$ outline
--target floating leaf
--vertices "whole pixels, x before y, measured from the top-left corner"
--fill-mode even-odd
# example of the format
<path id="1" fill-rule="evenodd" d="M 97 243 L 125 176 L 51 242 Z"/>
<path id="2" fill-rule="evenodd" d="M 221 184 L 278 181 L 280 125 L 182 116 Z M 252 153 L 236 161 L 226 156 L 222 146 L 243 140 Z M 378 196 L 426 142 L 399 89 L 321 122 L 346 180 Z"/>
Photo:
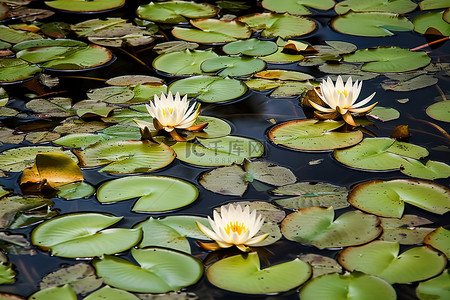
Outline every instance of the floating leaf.
<path id="1" fill-rule="evenodd" d="M 361 69 L 365 71 L 382 73 L 397 72 L 403 72 L 417 69 L 425 66 L 429 64 L 431 60 L 429 56 L 425 52 L 419 51 L 415 51 L 413 52 L 407 49 L 396 47 L 379 47 L 375 48 L 371 48 L 359 50 L 352 54 L 346 55 L 344 56 L 344 60 L 348 62 L 363 62 L 364 64 Z"/>
<path id="2" fill-rule="evenodd" d="M 142 293 L 165 293 L 171 291 L 177 291 L 184 287 L 194 284 L 201 278 L 203 271 L 202 263 L 197 259 L 182 253 L 167 249 L 159 248 L 148 248 L 144 249 L 132 249 L 131 254 L 139 266 L 124 259 L 113 256 L 105 256 L 104 258 L 94 260 L 93 264 L 97 271 L 97 274 L 102 277 L 106 284 L 125 290 Z"/>
<path id="3" fill-rule="evenodd" d="M 397 119 L 401 116 L 399 111 L 395 109 L 390 107 L 386 107 L 376 106 L 367 115 L 383 122 L 385 122 Z"/>
<path id="4" fill-rule="evenodd" d="M 397 179 L 388 181 L 374 180 L 359 184 L 353 188 L 349 195 L 348 200 L 353 206 L 370 213 L 386 217 L 394 217 L 399 218 L 403 215 L 404 207 L 404 202 L 408 203 L 428 211 L 439 214 L 444 214 L 450 210 L 450 189 L 432 182 L 403 179 Z"/>
<path id="5" fill-rule="evenodd" d="M 442 101 L 433 104 L 427 107 L 426 111 L 427 115 L 434 119 L 445 122 L 450 122 L 450 101 Z"/>
<path id="6" fill-rule="evenodd" d="M 407 245 L 422 244 L 425 237 L 428 233 L 432 232 L 436 228 L 419 227 L 415 227 L 421 225 L 434 223 L 424 218 L 414 215 L 404 215 L 401 219 L 389 218 L 380 218 L 381 222 L 381 226 L 383 227 L 383 232 L 379 239 L 386 241 L 398 242 L 402 245 Z"/>
<path id="7" fill-rule="evenodd" d="M 119 86 L 112 86 L 106 87 L 96 89 L 88 90 L 87 97 L 94 100 L 104 101 L 108 103 L 124 103 L 129 101 L 135 97 L 135 93 L 127 87 Z"/>
<path id="8" fill-rule="evenodd" d="M 279 205 L 287 208 L 296 210 L 308 207 L 318 206 L 323 207 L 332 206 L 334 210 L 350 206 L 347 201 L 348 189 L 344 187 L 341 187 L 325 183 L 303 182 L 298 182 L 280 187 L 270 191 L 276 195 L 281 195 L 296 196 L 294 197 L 281 199 L 274 202 Z"/>
<path id="9" fill-rule="evenodd" d="M 56 98 L 42 99 L 33 99 L 26 103 L 26 107 L 32 110 L 37 113 L 44 114 L 54 117 L 67 117 L 73 114 L 71 110 L 72 104 L 70 98 L 62 97 L 54 97 Z"/>
<path id="10" fill-rule="evenodd" d="M 430 12 L 418 15 L 414 18 L 413 22 L 414 26 L 414 30 L 422 34 L 426 34 L 427 30 L 431 28 L 438 30 L 443 36 L 450 36 L 450 24 L 443 19 L 443 15 L 444 11 L 440 12 Z"/>
<path id="11" fill-rule="evenodd" d="M 190 77 L 176 81 L 169 86 L 169 91 L 178 92 L 181 94 L 186 94 L 190 97 L 194 97 L 198 100 L 209 103 L 220 103 L 236 99 L 242 96 L 247 92 L 247 86 L 238 80 L 230 78 L 224 78 L 217 76 L 208 76 L 204 75 L 202 76 L 198 76 Z"/>
<path id="12" fill-rule="evenodd" d="M 180 52 L 184 51 L 188 49 L 193 50 L 199 47 L 200 46 L 196 43 L 192 43 L 183 41 L 170 41 L 166 42 L 160 43 L 153 47 L 153 51 L 154 51 L 159 54 L 162 54 L 174 52 Z"/>
<path id="13" fill-rule="evenodd" d="M 295 71 L 283 70 L 264 70 L 266 71 L 262 71 L 255 74 L 253 75 L 256 77 L 267 79 L 292 80 L 293 81 L 304 81 L 314 79 L 314 77 L 308 74 Z"/>
<path id="14" fill-rule="evenodd" d="M 296 62 L 301 60 L 304 59 L 304 56 L 296 54 L 288 54 L 281 51 L 283 51 L 283 47 L 278 47 L 278 49 L 275 53 L 265 56 L 264 56 L 260 58 L 268 63 L 277 64 L 284 64 Z"/>
<path id="15" fill-rule="evenodd" d="M 326 63 L 319 66 L 319 70 L 325 73 L 337 74 L 341 76 L 344 81 L 348 80 L 348 77 L 352 77 L 353 80 L 367 80 L 375 78 L 380 74 L 374 73 L 361 71 L 361 65 L 350 64 L 344 63 Z M 328 76 L 334 81 L 336 81 L 336 76 Z M 322 78 L 325 79 L 327 78 Z"/>
<path id="16" fill-rule="evenodd" d="M 125 0 L 93 0 L 87 1 L 88 3 L 85 3 L 86 1 L 68 0 L 52 0 L 50 1 L 45 1 L 45 4 L 55 9 L 72 12 L 89 13 L 97 13 L 107 11 L 121 7 L 125 4 Z"/>
<path id="17" fill-rule="evenodd" d="M 346 248 L 339 253 L 338 260 L 343 267 L 350 271 L 360 271 L 370 275 L 375 275 L 385 280 L 390 283 L 407 283 L 424 280 L 432 277 L 442 272 L 447 262 L 444 256 L 428 247 L 416 247 L 408 250 L 399 255 L 399 244 L 394 242 L 380 241 L 375 241 L 366 245 Z"/>
<path id="18" fill-rule="evenodd" d="M 170 177 L 156 176 L 129 176 L 109 181 L 101 185 L 97 192 L 97 198 L 99 202 L 104 203 L 115 202 L 140 197 L 133 206 L 132 211 L 149 212 L 159 212 L 171 210 L 186 206 L 196 200 L 198 196 L 198 191 L 195 186 L 183 180 Z M 130 189 L 130 185 L 134 188 Z"/>
<path id="19" fill-rule="evenodd" d="M 41 290 L 33 294 L 29 297 L 29 299 L 38 300 L 57 300 L 62 299 L 73 300 L 77 300 L 77 296 L 70 286 L 71 285 L 65 284 L 64 286 L 58 287 L 52 287 L 47 289 Z"/>
<path id="20" fill-rule="evenodd" d="M 82 165 L 86 167 L 93 167 L 108 164 L 99 171 L 104 172 L 122 174 L 142 172 L 150 172 L 164 167 L 170 164 L 175 159 L 175 154 L 173 150 L 164 144 L 158 144 L 149 142 L 133 141 L 118 141 L 114 142 L 105 142 L 99 143 L 87 148 L 79 153 Z"/>
<path id="21" fill-rule="evenodd" d="M 392 79 L 390 80 L 386 80 L 381 83 L 382 88 L 386 90 L 399 91 L 410 91 L 419 89 L 434 85 L 438 82 L 438 78 L 431 75 L 424 74 L 411 78 L 404 78 L 402 75 L 404 74 L 390 74 L 386 76 Z"/>
<path id="22" fill-rule="evenodd" d="M 15 83 L 32 78 L 43 70 L 38 66 L 27 62 L 21 59 L 17 58 L 0 58 L 0 71 L 2 75 L 0 78 L 0 84 L 4 84 Z"/>
<path id="23" fill-rule="evenodd" d="M 420 300 L 435 299 L 445 299 L 450 297 L 450 273 L 448 268 L 440 275 L 434 278 L 428 280 L 424 282 L 420 282 L 416 290 L 416 295 Z"/>
<path id="24" fill-rule="evenodd" d="M 139 298 L 133 294 L 120 289 L 110 288 L 112 287 L 106 286 L 96 291 L 85 298 L 82 300 L 90 300 L 107 299 L 111 299 L 130 300 L 137 300 L 141 299 Z"/>
<path id="25" fill-rule="evenodd" d="M 252 32 L 244 23 L 233 21 L 210 19 L 201 19 L 199 20 L 191 20 L 190 22 L 196 29 L 181 27 L 175 27 L 172 31 L 172 35 L 177 38 L 191 42 L 212 44 L 219 43 L 225 43 L 238 40 L 236 39 L 245 39 L 250 37 Z"/>
<path id="26" fill-rule="evenodd" d="M 299 293 L 302 300 L 323 300 L 327 299 L 344 300 L 354 299 L 354 297 L 359 297 L 368 300 L 385 299 L 395 300 L 397 298 L 395 290 L 389 283 L 375 276 L 368 275 L 357 272 L 355 272 L 348 274 L 329 274 L 313 279 L 303 286 Z"/>
<path id="27" fill-rule="evenodd" d="M 137 224 L 133 228 L 141 228 L 143 233 L 143 238 L 139 245 L 140 248 L 149 247 L 149 246 L 169 248 L 191 254 L 191 248 L 189 242 L 185 237 L 208 240 L 206 239 L 210 239 L 201 232 L 196 223 L 198 222 L 209 228 L 210 226 L 207 218 L 192 216 L 169 216 L 162 219 L 156 219 L 151 217 L 145 221 Z"/>
<path id="28" fill-rule="evenodd" d="M 255 140 L 247 138 L 235 136 L 228 136 L 224 137 L 211 139 L 204 139 L 200 140 L 201 144 L 189 143 L 178 143 L 172 146 L 172 148 L 177 154 L 177 158 L 185 162 L 196 165 L 207 166 L 221 166 L 230 165 L 234 163 L 241 164 L 245 158 L 259 157 L 263 154 L 264 148 L 262 144 Z"/>
<path id="29" fill-rule="evenodd" d="M 332 8 L 336 3 L 332 0 L 321 0 L 317 1 L 299 0 L 301 1 L 293 0 L 287 0 L 282 2 L 275 0 L 262 0 L 262 6 L 266 9 L 279 13 L 284 13 L 286 12 L 293 15 L 308 15 L 313 13 L 306 7 L 310 7 L 316 9 L 324 10 L 328 10 Z"/>
<path id="30" fill-rule="evenodd" d="M 73 258 L 80 257 L 89 257 L 102 256 L 106 254 L 113 254 L 127 250 L 134 246 L 141 238 L 141 229 L 132 229 L 118 228 L 104 229 L 120 221 L 124 217 L 116 217 L 98 213 L 73 213 L 54 218 L 38 225 L 33 231 L 31 235 L 31 239 L 33 244 L 40 247 L 45 250 L 50 249 L 52 254 L 57 256 Z"/>
<path id="31" fill-rule="evenodd" d="M 356 12 L 366 12 L 370 11 L 385 12 L 389 12 L 399 14 L 403 14 L 408 13 L 414 10 L 418 5 L 412 1 L 408 0 L 392 0 L 388 1 L 382 0 L 347 0 L 338 3 L 335 7 L 335 11 L 339 14 L 344 14 L 351 10 L 351 11 Z"/>
<path id="32" fill-rule="evenodd" d="M 7 256 L 2 253 L 0 257 L 0 284 L 4 284 L 13 283 L 17 280 L 15 278 L 16 272 L 12 269 L 12 265 L 7 265 Z"/>
<path id="33" fill-rule="evenodd" d="M 159 71 L 167 73 L 173 75 L 188 75 L 203 74 L 203 73 L 200 67 L 201 63 L 208 59 L 213 58 L 219 56 L 211 50 L 192 50 L 187 49 L 187 50 L 180 52 L 173 52 L 165 54 L 161 54 L 153 60 L 152 66 Z"/>
<path id="34" fill-rule="evenodd" d="M 174 23 L 187 22 L 187 18 L 203 18 L 214 17 L 217 13 L 219 9 L 211 4 L 203 3 L 198 3 L 183 1 L 169 1 L 171 2 L 157 3 L 152 2 L 146 5 L 140 5 L 136 12 L 139 17 L 140 18 L 156 22 L 167 23 Z"/>
<path id="35" fill-rule="evenodd" d="M 95 290 L 100 287 L 103 283 L 102 279 L 97 278 L 95 274 L 95 270 L 89 264 L 83 263 L 79 263 L 74 265 L 65 267 L 60 269 L 45 276 L 40 283 L 40 290 L 46 289 L 51 287 L 60 286 L 68 283 L 75 293 L 84 295 Z"/>
<path id="36" fill-rule="evenodd" d="M 245 258 L 241 255 L 231 256 L 214 263 L 208 268 L 206 274 L 209 281 L 214 285 L 222 289 L 229 291 L 248 294 L 270 294 L 279 293 L 293 289 L 297 287 L 307 280 L 311 275 L 311 267 L 297 258 L 291 261 L 261 269 L 258 254 L 255 252 L 251 252 Z"/>
<path id="37" fill-rule="evenodd" d="M 89 184 L 85 182 L 74 182 L 76 183 L 71 183 L 60 186 L 57 187 L 58 192 L 57 193 L 58 196 L 67 200 L 70 200 L 89 197 L 95 193 L 95 188 Z"/>
<path id="38" fill-rule="evenodd" d="M 282 123 L 275 126 L 270 129 L 267 134 L 270 140 L 278 145 L 286 146 L 288 149 L 311 151 L 323 151 L 352 146 L 360 142 L 363 137 L 362 132 L 358 131 L 344 133 L 332 131 L 344 125 L 344 121 L 318 121 L 314 119 L 304 119 L 302 120 L 295 120 Z"/>
<path id="39" fill-rule="evenodd" d="M 329 248 L 336 248 L 363 244 L 373 240 L 383 231 L 379 225 L 379 220 L 376 216 L 365 214 L 359 211 L 353 211 L 347 212 L 341 215 L 334 221 L 334 211 L 332 207 L 325 208 L 317 207 L 309 207 L 301 209 L 296 212 L 289 214 L 283 221 L 281 225 L 281 229 L 283 236 L 290 240 L 306 244 L 311 244 L 320 249 Z"/>
<path id="40" fill-rule="evenodd" d="M 262 29 L 261 36 L 265 38 L 275 38 L 279 37 L 284 39 L 294 37 L 305 35 L 315 30 L 317 26 L 315 22 L 307 18 L 292 15 L 285 13 L 286 14 L 268 13 L 256 13 L 256 14 L 240 17 L 239 16 L 238 21 L 246 23 L 251 28 L 256 31 Z"/>
<path id="41" fill-rule="evenodd" d="M 438 250 L 444 253 L 447 257 L 448 258 L 450 258 L 450 230 L 444 229 L 443 227 L 439 227 L 434 231 L 427 235 L 424 240 L 424 243 L 429 245 Z"/>
<path id="42" fill-rule="evenodd" d="M 262 41 L 255 38 L 248 39 L 231 42 L 223 46 L 223 50 L 226 54 L 233 55 L 241 54 L 249 56 L 263 56 L 271 54 L 277 51 L 278 47 L 277 44 L 271 41 Z"/>
<path id="43" fill-rule="evenodd" d="M 412 159 L 407 158 L 405 163 L 401 165 L 400 171 L 404 174 L 410 176 L 419 178 L 424 179 L 432 180 L 440 178 L 448 178 L 450 175 L 450 166 L 442 162 L 433 161 L 431 160 L 427 161 L 425 165 L 419 161 Z"/>
<path id="44" fill-rule="evenodd" d="M 445 0 L 424 0 L 419 3 L 419 6 L 421 10 L 425 10 L 438 9 L 450 7 L 447 1 Z"/>
<path id="45" fill-rule="evenodd" d="M 16 30 L 12 28 L 2 25 L 0 25 L 0 39 L 6 42 L 13 44 L 19 43 L 24 41 L 31 40 L 42 39 L 42 36 L 38 34 L 27 31 L 21 30 Z"/>
<path id="46" fill-rule="evenodd" d="M 209 73 L 213 72 L 217 72 L 216 74 L 220 76 L 239 76 L 250 75 L 254 73 L 258 72 L 262 70 L 266 67 L 266 63 L 262 60 L 257 58 L 251 57 L 227 56 L 219 56 L 219 57 L 208 59 L 204 61 L 201 65 L 201 69 L 205 72 Z"/>
<path id="47" fill-rule="evenodd" d="M 312 278 L 313 278 L 327 274 L 334 273 L 342 273 L 342 268 L 337 262 L 337 261 L 332 258 L 312 253 L 307 254 L 303 254 L 299 256 L 299 259 L 311 265 L 313 272 Z"/>

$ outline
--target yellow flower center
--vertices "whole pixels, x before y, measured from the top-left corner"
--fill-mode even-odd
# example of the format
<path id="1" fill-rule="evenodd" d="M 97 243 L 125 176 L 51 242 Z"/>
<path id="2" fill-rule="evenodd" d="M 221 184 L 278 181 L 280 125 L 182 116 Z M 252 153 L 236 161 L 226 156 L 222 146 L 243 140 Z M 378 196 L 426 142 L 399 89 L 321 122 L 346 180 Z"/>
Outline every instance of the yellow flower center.
<path id="1" fill-rule="evenodd" d="M 248 230 L 245 225 L 241 222 L 242 223 L 238 223 L 237 221 L 233 221 L 229 223 L 228 223 L 226 227 L 224 229 L 229 236 L 230 232 L 235 232 L 239 235 L 246 232 Z"/>
<path id="2" fill-rule="evenodd" d="M 344 91 L 337 90 L 338 95 L 343 94 L 344 94 L 345 98 L 346 96 L 347 98 L 348 94 L 347 90 L 342 90 Z"/>
<path id="3" fill-rule="evenodd" d="M 169 112 L 167 113 L 172 114 L 174 109 L 175 108 L 167 108 L 162 110 L 163 116 L 165 119 L 166 117 L 166 113 Z"/>

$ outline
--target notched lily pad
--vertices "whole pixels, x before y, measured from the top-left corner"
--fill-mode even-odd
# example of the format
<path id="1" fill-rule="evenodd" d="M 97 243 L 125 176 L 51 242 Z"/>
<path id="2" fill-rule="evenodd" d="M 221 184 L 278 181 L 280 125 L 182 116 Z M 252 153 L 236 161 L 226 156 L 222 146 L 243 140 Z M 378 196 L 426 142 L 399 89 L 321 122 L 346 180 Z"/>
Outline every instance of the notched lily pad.
<path id="1" fill-rule="evenodd" d="M 189 75 L 204 74 L 200 67 L 201 63 L 208 59 L 213 58 L 219 56 L 211 50 L 192 50 L 186 49 L 185 51 L 173 52 L 160 55 L 153 60 L 152 66 L 159 71 L 173 75 Z"/>
<path id="2" fill-rule="evenodd" d="M 416 295 L 420 300 L 435 299 L 445 299 L 450 297 L 450 273 L 448 268 L 442 274 L 434 278 L 428 280 L 424 282 L 420 282 L 416 290 Z"/>
<path id="3" fill-rule="evenodd" d="M 266 63 L 262 60 L 257 58 L 251 57 L 229 56 L 219 56 L 219 57 L 208 59 L 204 61 L 201 65 L 201 69 L 205 72 L 209 73 L 213 72 L 217 72 L 216 74 L 220 76 L 229 76 L 233 77 L 238 76 L 243 76 L 258 72 L 262 70 L 266 67 Z"/>
<path id="4" fill-rule="evenodd" d="M 42 71 L 40 67 L 34 64 L 28 63 L 28 62 L 18 58 L 0 58 L 0 71 L 2 75 L 0 78 L 0 85 L 5 84 L 9 84 L 18 83 L 22 81 L 27 80 L 32 78 Z"/>
<path id="5" fill-rule="evenodd" d="M 262 41 L 255 38 L 248 39 L 231 42 L 223 46 L 223 50 L 226 54 L 230 55 L 234 55 L 241 54 L 249 56 L 263 56 L 271 54 L 277 51 L 278 47 L 277 44 L 271 41 Z"/>
<path id="6" fill-rule="evenodd" d="M 448 257 L 446 258 L 450 258 L 450 230 L 448 230 L 442 227 L 440 227 L 435 230 L 426 236 L 424 240 L 424 243 L 429 245 L 436 249 L 437 249 L 442 252 Z"/>

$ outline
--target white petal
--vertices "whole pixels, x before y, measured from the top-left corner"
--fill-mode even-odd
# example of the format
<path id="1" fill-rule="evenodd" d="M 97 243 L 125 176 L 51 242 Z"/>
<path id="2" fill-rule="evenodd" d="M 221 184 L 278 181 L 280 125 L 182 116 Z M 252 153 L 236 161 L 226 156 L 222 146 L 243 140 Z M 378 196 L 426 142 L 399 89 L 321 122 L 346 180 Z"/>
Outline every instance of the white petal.
<path id="1" fill-rule="evenodd" d="M 376 92 L 375 92 L 368 97 L 362 100 L 358 103 L 354 105 L 352 105 L 352 108 L 358 108 L 366 104 L 371 101 L 374 96 L 375 96 Z"/>

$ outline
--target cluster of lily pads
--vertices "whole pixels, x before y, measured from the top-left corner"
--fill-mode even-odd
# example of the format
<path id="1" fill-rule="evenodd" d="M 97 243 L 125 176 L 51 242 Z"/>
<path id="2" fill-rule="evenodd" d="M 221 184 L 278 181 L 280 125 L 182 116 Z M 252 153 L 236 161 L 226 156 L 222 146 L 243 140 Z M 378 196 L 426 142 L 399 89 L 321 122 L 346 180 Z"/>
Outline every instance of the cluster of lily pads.
<path id="1" fill-rule="evenodd" d="M 449 73 L 449 64 L 435 60 L 431 53 L 392 46 L 359 49 L 356 45 L 341 41 L 328 41 L 314 46 L 301 40 L 321 29 L 315 16 L 332 16 L 329 26 L 336 31 L 353 36 L 382 37 L 412 30 L 427 37 L 432 34 L 445 40 L 450 34 L 450 10 L 448 1 L 424 0 L 418 4 L 409 0 L 282 1 L 262 0 L 257 12 L 245 2 L 218 1 L 214 4 L 182 1 L 167 1 L 136 5 L 133 20 L 119 17 L 95 18 L 95 13 L 112 11 L 130 5 L 123 0 L 66 1 L 58 0 L 45 1 L 43 9 L 28 8 L 29 0 L 0 2 L 0 78 L 0 106 L 1 128 L 0 176 L 15 180 L 14 191 L 0 185 L 0 239 L 3 251 L 12 254 L 30 254 L 34 251 L 70 260 L 73 264 L 58 269 L 42 278 L 39 290 L 28 299 L 149 299 L 155 297 L 182 299 L 197 296 L 183 289 L 196 285 L 204 276 L 212 285 L 226 291 L 255 295 L 276 294 L 298 291 L 300 299 L 350 299 L 348 289 L 363 299 L 396 298 L 395 284 L 420 282 L 415 289 L 418 298 L 448 297 L 450 230 L 446 227 L 429 227 L 433 222 L 423 217 L 405 213 L 405 207 L 410 205 L 432 214 L 445 215 L 450 211 L 450 189 L 431 180 L 449 178 L 450 166 L 444 162 L 423 159 L 429 155 L 427 148 L 390 137 L 364 137 L 376 120 L 385 122 L 399 117 L 399 112 L 393 108 L 377 106 L 366 114 L 350 116 L 345 107 L 334 107 L 327 102 L 323 84 L 318 91 L 320 77 L 289 69 L 284 66 L 309 67 L 337 78 L 367 80 L 382 76 L 388 78 L 380 84 L 383 89 L 401 92 L 432 86 Z M 273 102 L 297 97 L 305 112 L 319 107 L 338 112 L 331 120 L 297 119 L 274 124 L 265 132 L 271 146 L 253 138 L 233 135 L 233 124 L 226 119 L 200 114 L 189 126 L 195 130 L 164 126 L 145 104 L 157 97 L 176 93 L 187 96 L 214 111 L 215 105 L 231 105 L 260 92 Z M 226 248 L 208 255 L 199 247 L 213 241 L 206 232 L 214 231 L 213 222 L 202 216 L 169 213 L 195 205 L 202 189 L 231 198 L 231 202 L 252 211 L 264 220 L 255 236 L 265 236 L 264 240 L 244 246 L 234 243 L 245 255 Z M 292 154 L 331 152 L 333 159 L 343 166 L 362 171 L 399 171 L 404 175 L 420 179 L 367 180 L 349 188 L 322 182 L 304 182 L 289 168 L 265 159 L 268 147 L 284 148 Z M 115 57 L 124 53 L 137 65 L 153 70 L 151 75 L 123 75 L 102 79 L 104 85 L 86 91 L 84 100 L 55 95 L 51 92 L 59 83 L 58 75 L 114 66 Z M 278 258 L 279 263 L 260 266 L 267 249 L 281 242 L 313 246 L 316 251 L 339 249 L 336 259 L 312 253 Z M 78 201 L 93 200 L 106 212 L 73 212 L 61 214 L 51 207 L 58 201 Z M 190 168 L 207 167 L 197 178 L 185 179 L 147 173 L 169 169 L 177 159 Z M 108 213 L 108 207 L 127 204 L 131 213 L 150 214 L 131 226 L 122 226 L 127 217 Z M 449 122 L 449 101 L 441 101 L 427 107 L 427 115 L 440 122 Z M 42 23 L 56 12 L 84 12 L 87 20 L 73 24 L 56 21 Z M 15 283 L 17 266 L 10 264 L 5 254 L 0 259 L 0 284 Z M 263 185 L 272 201 L 243 201 L 249 187 L 257 188 L 257 184 Z M 11 105 L 9 92 L 19 85 L 29 88 L 35 95 L 20 95 L 23 105 Z M 109 178 L 96 186 L 84 178 L 86 174 L 99 172 Z M 412 21 L 405 14 L 419 9 L 432 11 L 418 14 Z M 178 40 L 147 46 L 169 35 Z M 8 125 L 11 119 L 26 120 L 17 126 Z M 228 208 L 214 207 L 214 217 Z M 244 227 L 236 225 L 233 231 L 240 235 Z M 243 16 L 231 15 L 242 10 L 250 12 Z M 350 88 L 336 92 L 347 96 Z M 10 299 L 24 299 L 9 293 Z"/>

